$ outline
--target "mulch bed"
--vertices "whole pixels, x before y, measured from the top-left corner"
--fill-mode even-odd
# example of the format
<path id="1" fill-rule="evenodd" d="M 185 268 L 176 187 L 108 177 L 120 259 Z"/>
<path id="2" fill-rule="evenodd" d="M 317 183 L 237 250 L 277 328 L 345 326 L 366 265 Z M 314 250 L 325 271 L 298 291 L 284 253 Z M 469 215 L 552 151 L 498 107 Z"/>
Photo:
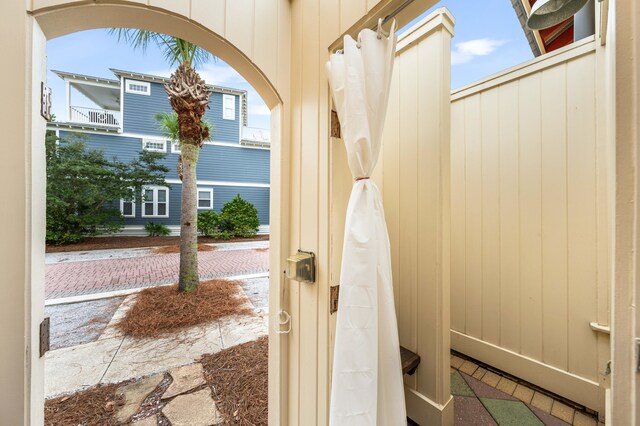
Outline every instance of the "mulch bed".
<path id="1" fill-rule="evenodd" d="M 57 252 L 84 251 L 110 249 L 119 249 L 149 247 L 168 246 L 179 245 L 179 236 L 151 237 L 143 236 L 139 237 L 123 236 L 108 236 L 106 237 L 92 237 L 78 243 L 63 245 L 46 245 L 46 252 L 51 253 Z M 269 235 L 256 235 L 255 237 L 247 238 L 234 238 L 227 240 L 221 240 L 208 237 L 198 237 L 198 243 L 209 243 L 242 242 L 249 241 L 264 241 L 269 240 Z"/>
<path id="2" fill-rule="evenodd" d="M 74 394 L 47 400 L 45 403 L 45 426 L 64 426 L 68 425 L 79 426 L 115 426 L 119 424 L 114 417 L 119 407 L 124 404 L 123 397 L 116 395 L 116 391 L 122 384 L 102 384 L 93 388 Z"/>
<path id="3" fill-rule="evenodd" d="M 205 373 L 205 378 L 212 389 L 214 398 L 218 408 L 225 417 L 225 425 L 255 426 L 268 424 L 268 337 L 264 336 L 257 340 L 232 347 L 214 354 L 204 355 L 201 360 Z"/>
<path id="4" fill-rule="evenodd" d="M 155 254 L 174 254 L 180 252 L 180 245 L 175 245 L 171 246 L 165 246 L 156 248 L 154 251 Z M 216 246 L 209 245 L 200 243 L 198 246 L 198 251 L 201 252 L 212 251 L 216 250 Z"/>
<path id="5" fill-rule="evenodd" d="M 215 279 L 201 282 L 196 292 L 186 294 L 177 291 L 177 285 L 148 288 L 139 293 L 134 305 L 116 326 L 127 335 L 139 338 L 155 337 L 173 332 L 189 327 L 206 323 L 225 316 L 249 314 L 253 311 L 246 298 L 240 297 L 241 291 L 239 282 L 226 280 Z"/>

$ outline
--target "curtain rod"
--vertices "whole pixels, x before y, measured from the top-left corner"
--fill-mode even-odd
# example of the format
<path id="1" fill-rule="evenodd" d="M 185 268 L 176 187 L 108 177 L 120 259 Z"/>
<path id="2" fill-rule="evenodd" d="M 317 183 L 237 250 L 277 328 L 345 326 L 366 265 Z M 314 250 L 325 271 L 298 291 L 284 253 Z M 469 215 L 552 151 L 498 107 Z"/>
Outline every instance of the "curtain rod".
<path id="1" fill-rule="evenodd" d="M 371 28 L 371 30 L 377 32 L 379 39 L 382 34 L 386 37 L 390 36 L 388 32 L 383 30 L 382 26 L 392 20 L 408 6 L 415 1 L 413 0 L 406 0 L 392 12 L 383 18 L 382 17 L 378 19 L 378 23 Z M 343 48 L 339 48 L 334 51 L 334 53 L 343 53 Z"/>
<path id="2" fill-rule="evenodd" d="M 385 25 L 387 23 L 404 10 L 409 4 L 413 3 L 414 0 L 407 0 L 391 13 L 380 20 L 378 22 L 372 29 L 373 31 L 377 31 L 378 27 L 381 26 Z"/>

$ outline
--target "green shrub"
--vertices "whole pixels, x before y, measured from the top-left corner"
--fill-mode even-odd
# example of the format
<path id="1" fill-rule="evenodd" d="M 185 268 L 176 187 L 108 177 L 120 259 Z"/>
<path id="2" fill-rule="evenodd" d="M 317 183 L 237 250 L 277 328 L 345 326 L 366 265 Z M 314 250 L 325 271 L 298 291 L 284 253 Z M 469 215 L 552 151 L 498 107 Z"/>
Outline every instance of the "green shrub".
<path id="1" fill-rule="evenodd" d="M 171 233 L 170 229 L 165 225 L 160 223 L 148 222 L 144 227 L 146 231 L 150 237 L 159 236 L 166 236 Z"/>
<path id="2" fill-rule="evenodd" d="M 238 194 L 235 198 L 224 205 L 220 213 L 218 227 L 221 232 L 228 232 L 231 236 L 251 237 L 256 235 L 259 227 L 259 220 L 257 210 L 253 204 L 245 200 Z"/>
<path id="3" fill-rule="evenodd" d="M 202 235 L 207 236 L 212 236 L 218 232 L 219 216 L 216 212 L 212 211 L 204 211 L 198 214 L 197 225 L 198 232 Z"/>

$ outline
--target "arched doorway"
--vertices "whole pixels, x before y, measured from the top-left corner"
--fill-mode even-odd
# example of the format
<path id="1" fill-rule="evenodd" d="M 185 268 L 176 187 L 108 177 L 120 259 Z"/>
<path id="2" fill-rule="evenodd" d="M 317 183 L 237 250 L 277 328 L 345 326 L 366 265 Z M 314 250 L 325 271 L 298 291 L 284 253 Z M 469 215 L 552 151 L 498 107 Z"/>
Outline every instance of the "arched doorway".
<path id="1" fill-rule="evenodd" d="M 39 324 L 43 318 L 44 278 L 39 248 L 44 245 L 43 220 L 45 183 L 44 178 L 44 148 L 40 145 L 44 138 L 44 126 L 36 112 L 41 108 L 38 102 L 41 82 L 45 82 L 46 40 L 82 30 L 109 27 L 129 27 L 161 32 L 186 39 L 213 53 L 237 70 L 257 91 L 271 110 L 272 116 L 271 134 L 272 146 L 271 184 L 272 192 L 270 209 L 272 218 L 270 263 L 272 272 L 280 270 L 287 250 L 281 242 L 288 241 L 282 233 L 286 228 L 280 224 L 284 207 L 288 202 L 282 187 L 287 173 L 286 166 L 281 160 L 286 138 L 283 132 L 283 98 L 272 81 L 279 78 L 274 66 L 275 62 L 259 57 L 264 51 L 255 47 L 265 42 L 255 36 L 256 29 L 249 23 L 237 26 L 230 32 L 225 28 L 235 26 L 227 18 L 229 13 L 215 6 L 207 6 L 205 11 L 194 11 L 188 0 L 173 1 L 164 8 L 119 1 L 100 3 L 82 3 L 62 0 L 51 2 L 40 9 L 35 1 L 31 24 L 31 63 L 27 60 L 27 72 L 31 68 L 31 84 L 33 95 L 30 110 L 34 115 L 26 120 L 31 122 L 31 131 L 27 130 L 31 159 L 30 176 L 26 176 L 26 186 L 31 196 L 31 203 L 26 203 L 31 212 L 31 221 L 26 225 L 30 230 L 26 245 L 33 251 L 26 263 L 31 269 L 25 284 L 27 296 L 25 317 L 26 342 L 30 363 L 28 370 L 23 373 L 26 393 L 19 397 L 24 405 L 24 421 L 29 424 L 41 424 L 43 400 L 43 361 L 37 350 Z M 270 349 L 269 386 L 270 422 L 280 424 L 280 412 L 286 412 L 286 393 L 283 385 L 286 367 L 279 354 L 286 349 L 286 339 L 270 330 Z M 224 32 L 232 35 L 228 39 L 211 29 L 216 25 L 212 20 L 217 15 L 224 15 Z M 281 292 L 282 278 L 277 274 L 271 274 L 269 293 L 276 295 Z M 273 297 L 270 308 L 271 313 L 279 311 L 279 297 Z M 271 48 L 277 49 L 278 38 L 270 41 Z M 267 72 L 259 67 L 260 62 L 266 66 Z M 22 415 L 21 410 L 17 410 L 16 415 Z M 278 23 L 272 23 L 276 31 Z M 199 20 L 194 18 L 194 14 L 198 14 Z"/>

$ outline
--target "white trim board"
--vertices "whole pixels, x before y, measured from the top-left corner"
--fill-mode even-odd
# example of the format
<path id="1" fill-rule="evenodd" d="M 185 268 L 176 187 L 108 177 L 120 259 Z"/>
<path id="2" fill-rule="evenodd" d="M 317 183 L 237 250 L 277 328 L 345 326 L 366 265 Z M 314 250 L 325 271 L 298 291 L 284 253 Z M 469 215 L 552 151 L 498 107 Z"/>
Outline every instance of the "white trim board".
<path id="1" fill-rule="evenodd" d="M 108 236 L 116 235 L 123 236 L 145 236 L 148 234 L 145 230 L 143 225 L 125 225 L 123 229 L 116 233 L 112 234 L 108 234 Z M 170 231 L 170 236 L 180 236 L 180 225 L 167 225 Z M 270 234 L 270 225 L 260 225 L 257 235 L 263 235 Z"/>
<path id="2" fill-rule="evenodd" d="M 254 183 L 238 182 L 216 181 L 202 180 L 198 180 L 196 185 L 209 186 L 217 186 L 240 187 L 245 187 L 266 188 L 270 188 L 270 184 L 266 183 Z M 178 179 L 165 179 L 166 184 L 182 184 L 182 182 Z"/>

